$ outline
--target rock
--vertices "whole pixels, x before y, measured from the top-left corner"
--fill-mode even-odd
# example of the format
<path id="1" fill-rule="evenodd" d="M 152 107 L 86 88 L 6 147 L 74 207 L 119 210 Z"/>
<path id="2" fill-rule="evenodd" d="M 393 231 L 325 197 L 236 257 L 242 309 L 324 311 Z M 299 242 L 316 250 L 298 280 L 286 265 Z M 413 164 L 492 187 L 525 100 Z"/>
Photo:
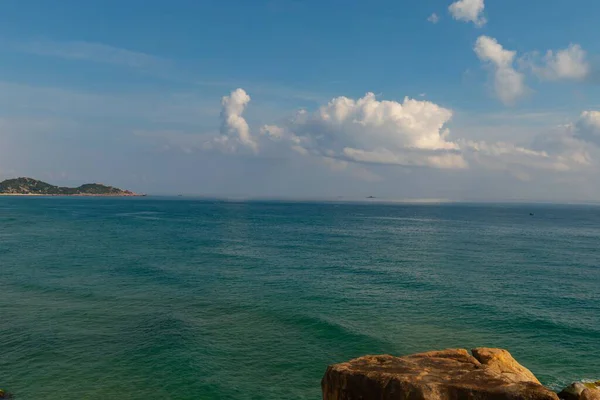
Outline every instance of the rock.
<path id="1" fill-rule="evenodd" d="M 600 390 L 598 389 L 592 389 L 588 388 L 583 391 L 581 396 L 581 400 L 600 400 Z"/>
<path id="2" fill-rule="evenodd" d="M 600 400 L 600 381 L 595 382 L 576 382 L 570 385 L 561 391 L 558 395 L 560 399 L 567 400 Z"/>
<path id="3" fill-rule="evenodd" d="M 4 390 L 0 389 L 0 399 L 12 399 L 14 398 L 12 394 Z"/>
<path id="4" fill-rule="evenodd" d="M 517 362 L 508 351 L 503 349 L 481 348 L 472 349 L 473 356 L 482 364 L 486 366 L 489 371 L 495 372 L 501 374 L 508 379 L 512 379 L 516 382 L 519 381 L 529 381 L 541 384 L 532 372 Z"/>
<path id="5" fill-rule="evenodd" d="M 387 355 L 361 357 L 348 362 L 329 366 L 322 380 L 323 400 L 393 400 L 397 399 L 412 400 L 558 400 L 557 395 L 541 385 L 531 372 L 516 362 L 507 351 L 498 349 L 486 349 L 482 348 L 473 350 L 473 357 L 467 350 L 461 349 L 444 350 L 399 357 Z"/>
<path id="6" fill-rule="evenodd" d="M 583 383 L 579 382 L 575 382 L 570 385 L 561 391 L 558 395 L 560 399 L 567 400 L 576 400 L 580 399 L 583 391 L 587 389 L 587 388 Z"/>

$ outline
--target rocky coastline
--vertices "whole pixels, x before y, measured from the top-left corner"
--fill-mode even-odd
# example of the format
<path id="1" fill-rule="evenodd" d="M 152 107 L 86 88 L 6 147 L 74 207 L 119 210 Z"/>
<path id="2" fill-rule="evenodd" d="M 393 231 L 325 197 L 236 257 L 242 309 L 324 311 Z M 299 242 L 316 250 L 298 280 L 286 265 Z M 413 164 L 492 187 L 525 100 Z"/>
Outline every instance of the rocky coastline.
<path id="1" fill-rule="evenodd" d="M 22 177 L 20 178 L 10 179 L 0 182 L 0 196 L 31 196 L 62 197 L 66 196 L 75 197 L 139 197 L 145 195 L 122 189 L 97 183 L 91 183 L 82 185 L 78 187 L 61 187 L 28 177 Z"/>
<path id="2" fill-rule="evenodd" d="M 417 354 L 400 357 L 385 355 L 361 357 L 347 362 L 329 366 L 321 382 L 324 400 L 463 400 L 600 400 L 600 382 L 577 382 L 557 393 L 543 386 L 533 373 L 517 362 L 507 350 L 491 348 L 477 348 L 469 352 L 465 349 L 451 349 Z"/>

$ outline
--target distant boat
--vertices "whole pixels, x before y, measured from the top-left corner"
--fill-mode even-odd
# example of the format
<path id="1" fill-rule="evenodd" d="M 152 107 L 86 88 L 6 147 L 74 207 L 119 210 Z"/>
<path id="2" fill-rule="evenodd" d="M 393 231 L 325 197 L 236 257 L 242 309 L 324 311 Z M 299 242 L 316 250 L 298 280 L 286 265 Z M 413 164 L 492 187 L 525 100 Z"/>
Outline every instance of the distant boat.
<path id="1" fill-rule="evenodd" d="M 371 196 L 366 197 L 369 199 L 374 199 L 377 197 Z"/>
<path id="2" fill-rule="evenodd" d="M 533 216 L 534 216 L 534 213 L 531 213 L 528 215 Z"/>

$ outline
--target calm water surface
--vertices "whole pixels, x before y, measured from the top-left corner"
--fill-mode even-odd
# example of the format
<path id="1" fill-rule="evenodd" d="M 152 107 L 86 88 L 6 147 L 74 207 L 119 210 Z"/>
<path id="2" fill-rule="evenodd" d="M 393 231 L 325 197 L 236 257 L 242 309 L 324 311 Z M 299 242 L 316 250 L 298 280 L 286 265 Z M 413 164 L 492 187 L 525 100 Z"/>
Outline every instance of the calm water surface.
<path id="1" fill-rule="evenodd" d="M 200 201 L 181 199 L 0 198 L 0 387 L 15 393 L 18 400 L 113 399 L 320 399 L 320 379 L 327 365 L 369 353 L 401 354 L 451 347 L 497 346 L 507 348 L 548 386 L 557 387 L 576 379 L 600 377 L 600 208 L 580 206 L 334 204 Z"/>

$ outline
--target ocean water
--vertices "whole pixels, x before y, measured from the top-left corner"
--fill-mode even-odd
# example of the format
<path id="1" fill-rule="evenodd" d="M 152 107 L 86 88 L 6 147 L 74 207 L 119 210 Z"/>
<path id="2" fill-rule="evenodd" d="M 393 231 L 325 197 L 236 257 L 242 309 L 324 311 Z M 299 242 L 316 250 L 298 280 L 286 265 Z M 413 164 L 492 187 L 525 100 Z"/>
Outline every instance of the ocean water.
<path id="1" fill-rule="evenodd" d="M 0 387 L 13 392 L 18 400 L 115 399 L 320 399 L 320 380 L 327 365 L 367 354 L 389 353 L 397 355 L 451 347 L 504 347 L 553 389 L 577 379 L 600 379 L 600 208 L 588 206 L 331 204 L 271 202 L 225 202 L 182 199 L 0 198 Z"/>

